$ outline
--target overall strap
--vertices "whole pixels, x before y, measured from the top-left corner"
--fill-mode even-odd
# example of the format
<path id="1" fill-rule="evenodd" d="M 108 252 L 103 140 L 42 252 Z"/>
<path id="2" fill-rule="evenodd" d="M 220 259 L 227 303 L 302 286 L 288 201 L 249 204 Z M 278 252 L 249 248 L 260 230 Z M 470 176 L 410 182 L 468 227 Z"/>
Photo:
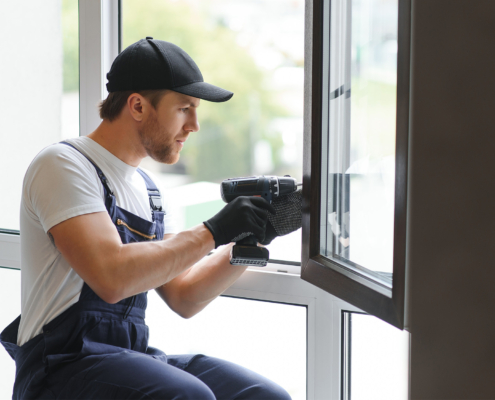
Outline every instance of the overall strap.
<path id="1" fill-rule="evenodd" d="M 93 160 L 81 151 L 71 144 L 67 142 L 63 141 L 59 143 L 69 146 L 73 148 L 84 156 L 94 167 L 100 180 L 101 181 L 104 188 L 106 198 L 110 195 L 113 196 L 113 193 L 108 184 L 108 180 L 102 171 Z"/>
<path id="2" fill-rule="evenodd" d="M 152 220 L 155 221 L 155 211 L 164 212 L 162 203 L 161 199 L 161 195 L 159 190 L 155 184 L 147 174 L 138 167 L 137 170 L 144 180 L 146 185 L 149 199 L 150 207 L 152 215 Z M 101 181 L 103 185 L 106 197 L 108 197 L 108 195 L 113 196 L 113 193 L 108 184 L 108 180 L 102 171 L 92 159 L 81 151 L 71 144 L 62 140 L 60 143 L 69 146 L 73 148 L 83 155 L 94 167 L 97 172 L 98 176 Z"/>
<path id="3" fill-rule="evenodd" d="M 161 199 L 161 195 L 159 190 L 155 184 L 147 174 L 139 168 L 136 169 L 145 181 L 149 198 L 150 206 L 152 214 L 156 211 L 164 212 L 162 203 Z"/>

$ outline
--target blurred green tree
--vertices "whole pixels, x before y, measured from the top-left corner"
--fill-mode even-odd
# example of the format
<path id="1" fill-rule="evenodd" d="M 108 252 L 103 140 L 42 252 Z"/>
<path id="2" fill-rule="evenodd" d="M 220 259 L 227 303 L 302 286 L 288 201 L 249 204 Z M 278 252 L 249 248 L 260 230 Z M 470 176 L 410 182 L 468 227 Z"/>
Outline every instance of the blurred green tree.
<path id="1" fill-rule="evenodd" d="M 79 90 L 79 48 L 78 41 L 79 37 L 78 26 L 78 0 L 62 0 L 62 18 L 61 18 L 63 38 L 63 92 L 73 92 Z"/>
<path id="2" fill-rule="evenodd" d="M 200 132 L 190 136 L 182 152 L 181 161 L 185 164 L 187 172 L 195 180 L 217 181 L 229 177 L 246 175 L 252 172 L 252 153 L 254 143 L 261 138 L 269 141 L 272 147 L 272 153 L 276 155 L 282 143 L 278 136 L 267 134 L 268 124 L 274 117 L 286 115 L 286 111 L 276 104 L 271 94 L 266 88 L 267 75 L 257 66 L 247 50 L 236 43 L 236 35 L 221 21 L 194 8 L 187 2 L 156 0 L 123 0 L 123 43 L 125 47 L 147 36 L 171 42 L 183 48 L 196 62 L 200 68 L 206 81 L 234 92 L 234 97 L 226 103 L 218 104 L 203 101 L 199 110 Z"/>

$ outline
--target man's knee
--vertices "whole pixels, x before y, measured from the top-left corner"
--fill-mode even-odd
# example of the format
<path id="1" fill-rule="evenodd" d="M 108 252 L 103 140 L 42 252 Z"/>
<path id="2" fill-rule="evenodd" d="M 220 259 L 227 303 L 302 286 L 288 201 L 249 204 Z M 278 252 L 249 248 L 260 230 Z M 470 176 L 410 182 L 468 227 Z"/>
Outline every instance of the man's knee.
<path id="1" fill-rule="evenodd" d="M 90 380 L 90 381 L 73 377 L 60 394 L 58 398 L 77 399 L 88 399 L 92 398 L 105 399 L 148 399 L 152 398 L 157 399 L 186 400 L 215 400 L 215 397 L 210 389 L 200 381 L 189 381 L 187 385 L 180 387 L 176 385 L 156 384 L 145 389 L 122 384 L 117 384 Z"/>
<path id="2" fill-rule="evenodd" d="M 172 397 L 173 400 L 216 400 L 215 396 L 208 386 L 199 380 L 190 381 L 188 385 L 180 388 L 176 393 L 175 397 Z M 156 397 L 166 399 L 170 398 L 170 392 L 168 392 L 166 397 Z"/>
<path id="3" fill-rule="evenodd" d="M 216 358 L 202 355 L 198 355 L 191 360 L 185 370 L 206 383 L 217 397 L 218 400 L 222 400 L 235 398 L 237 400 L 291 400 L 290 395 L 280 386 L 274 382 L 252 371 L 234 363 Z"/>

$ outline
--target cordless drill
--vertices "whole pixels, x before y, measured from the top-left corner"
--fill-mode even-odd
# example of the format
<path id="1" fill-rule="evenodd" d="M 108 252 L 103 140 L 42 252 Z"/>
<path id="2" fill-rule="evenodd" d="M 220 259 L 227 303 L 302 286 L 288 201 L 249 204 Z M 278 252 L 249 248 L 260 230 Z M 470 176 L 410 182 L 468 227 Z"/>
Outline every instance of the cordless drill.
<path id="1" fill-rule="evenodd" d="M 292 193 L 297 190 L 297 183 L 296 179 L 286 175 L 282 177 L 274 176 L 263 176 L 242 177 L 226 179 L 221 184 L 221 195 L 223 200 L 227 203 L 240 196 L 259 196 L 266 199 L 269 203 L 280 196 Z M 266 266 L 269 259 L 269 252 L 266 248 L 258 246 L 257 239 L 253 236 L 249 236 L 236 242 L 231 251 L 230 262 L 233 265 Z"/>

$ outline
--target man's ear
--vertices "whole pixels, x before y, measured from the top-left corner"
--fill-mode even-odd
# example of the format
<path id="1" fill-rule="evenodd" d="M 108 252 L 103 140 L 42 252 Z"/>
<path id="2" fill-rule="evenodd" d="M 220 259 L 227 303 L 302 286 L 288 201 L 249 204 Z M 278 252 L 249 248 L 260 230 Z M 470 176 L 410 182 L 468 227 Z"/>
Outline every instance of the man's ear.
<path id="1" fill-rule="evenodd" d="M 133 119 L 138 122 L 142 122 L 145 113 L 148 106 L 146 99 L 141 95 L 137 93 L 134 93 L 129 96 L 127 100 L 127 104 L 128 110 Z"/>

